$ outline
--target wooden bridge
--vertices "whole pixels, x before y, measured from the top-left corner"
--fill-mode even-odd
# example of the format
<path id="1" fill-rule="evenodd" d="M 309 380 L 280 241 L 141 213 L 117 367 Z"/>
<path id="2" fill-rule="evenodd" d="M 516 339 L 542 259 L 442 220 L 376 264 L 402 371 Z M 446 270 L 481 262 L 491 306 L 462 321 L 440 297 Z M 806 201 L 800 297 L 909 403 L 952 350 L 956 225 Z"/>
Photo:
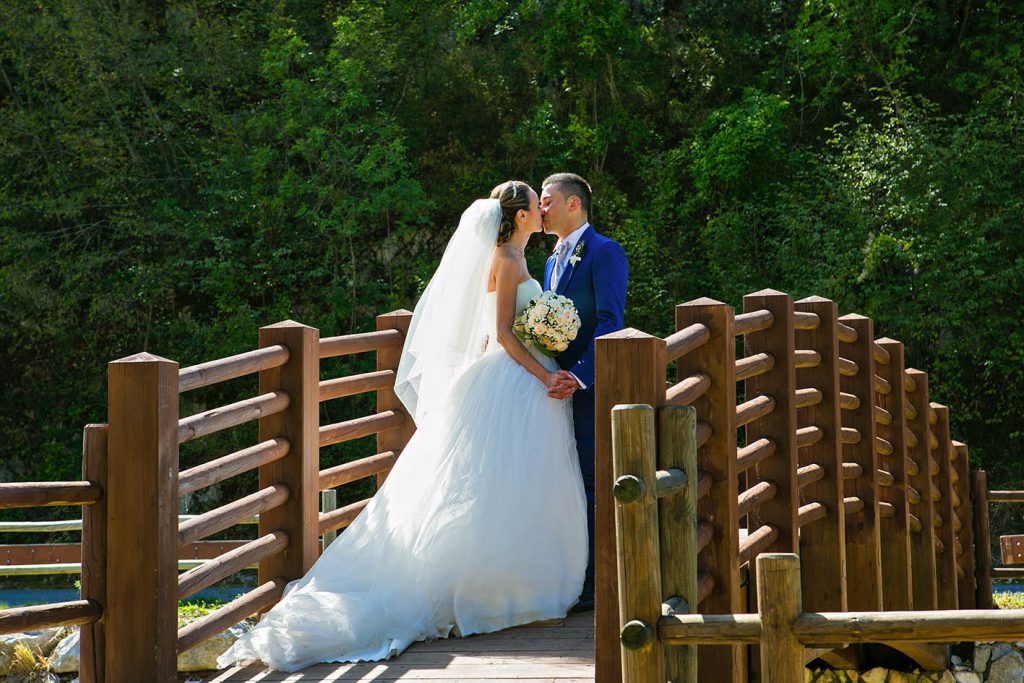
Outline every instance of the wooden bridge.
<path id="1" fill-rule="evenodd" d="M 489 680 L 483 676 L 544 680 L 647 680 L 700 663 L 701 680 L 739 683 L 760 668 L 752 643 L 771 632 L 792 646 L 797 637 L 764 630 L 750 602 L 759 584 L 752 569 L 760 553 L 794 553 L 816 569 L 800 578 L 803 607 L 816 613 L 959 610 L 1012 638 L 1024 638 L 1024 619 L 988 623 L 972 608 L 991 608 L 984 474 L 969 472 L 967 447 L 950 437 L 947 407 L 929 402 L 926 373 L 905 368 L 901 343 L 875 337 L 871 320 L 857 315 L 838 317 L 835 303 L 815 297 L 795 303 L 783 293 L 764 291 L 744 298 L 744 313 L 704 298 L 676 306 L 677 331 L 665 339 L 628 329 L 597 341 L 597 494 L 596 604 L 592 634 L 580 618 L 459 641 L 419 644 L 393 663 L 319 667 L 288 677 L 245 669 L 220 673 L 210 680 Z M 0 484 L 0 507 L 82 504 L 81 599 L 63 604 L 0 611 L 0 634 L 62 624 L 82 624 L 81 681 L 174 681 L 175 656 L 277 601 L 286 583 L 303 575 L 319 555 L 320 537 L 348 526 L 368 500 L 318 514 L 317 493 L 371 477 L 383 481 L 415 427 L 392 391 L 409 311 L 379 315 L 375 332 L 320 338 L 316 329 L 289 321 L 262 328 L 254 351 L 181 369 L 176 362 L 143 353 L 109 363 L 107 424 L 85 427 L 82 481 Z M 691 431 L 670 436 L 655 431 L 644 448 L 624 448 L 613 458 L 612 410 L 623 404 L 687 410 Z M 198 621 L 176 629 L 177 602 L 254 564 L 258 566 L 258 587 Z M 179 445 L 251 421 L 259 422 L 257 444 L 188 469 L 179 470 Z M 256 468 L 260 474 L 258 491 L 182 522 L 178 518 L 179 498 Z M 259 395 L 181 418 L 182 394 L 257 372 Z M 375 391 L 377 407 L 372 415 L 319 425 L 321 403 Z M 617 477 L 636 477 L 646 516 L 640 526 L 623 525 L 624 503 L 613 498 Z M 364 458 L 321 470 L 320 449 L 374 435 L 375 445 Z M 375 353 L 374 371 L 321 380 L 322 360 L 359 353 Z M 208 537 L 258 515 L 258 538 L 212 553 Z M 736 632 L 709 634 L 685 621 L 693 618 L 744 625 Z M 894 644 L 922 659 L 946 651 L 894 637 Z M 856 662 L 856 648 L 825 646 L 816 653 Z M 209 560 L 178 574 L 183 548 Z M 626 472 L 621 457 L 630 452 L 644 460 L 644 473 Z M 665 467 L 662 461 L 687 452 L 694 457 L 690 465 Z M 639 535 L 662 526 L 656 540 Z"/>

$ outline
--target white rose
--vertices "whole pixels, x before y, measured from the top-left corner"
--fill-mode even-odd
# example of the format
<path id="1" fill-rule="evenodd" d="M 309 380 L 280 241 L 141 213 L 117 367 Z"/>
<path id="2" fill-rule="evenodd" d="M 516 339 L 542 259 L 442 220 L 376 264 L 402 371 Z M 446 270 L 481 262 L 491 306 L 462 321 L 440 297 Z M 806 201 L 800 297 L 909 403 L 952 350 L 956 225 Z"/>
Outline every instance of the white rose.
<path id="1" fill-rule="evenodd" d="M 555 344 L 555 350 L 559 352 L 563 352 L 567 349 L 568 345 L 566 342 L 559 342 Z"/>

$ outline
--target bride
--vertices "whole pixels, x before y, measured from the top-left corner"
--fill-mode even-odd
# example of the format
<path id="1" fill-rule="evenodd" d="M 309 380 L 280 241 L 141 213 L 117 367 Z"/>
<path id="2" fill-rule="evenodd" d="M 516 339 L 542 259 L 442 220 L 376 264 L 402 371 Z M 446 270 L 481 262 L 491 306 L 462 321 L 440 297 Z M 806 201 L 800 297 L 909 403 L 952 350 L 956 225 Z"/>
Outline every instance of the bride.
<path id="1" fill-rule="evenodd" d="M 524 182 L 510 181 L 495 188 L 488 199 L 476 200 L 465 212 L 413 314 L 394 388 L 418 427 L 385 482 L 354 523 L 330 545 L 304 578 L 289 584 L 281 601 L 217 660 L 220 668 L 259 660 L 273 669 L 293 672 L 318 662 L 381 660 L 396 655 L 418 640 L 491 632 L 519 624 L 564 616 L 581 592 L 588 554 L 585 498 L 574 441 L 570 403 L 549 397 L 548 392 L 567 380 L 553 360 L 525 346 L 511 331 L 512 318 L 543 290 L 527 269 L 523 251 L 531 235 L 542 230 L 538 195 Z"/>

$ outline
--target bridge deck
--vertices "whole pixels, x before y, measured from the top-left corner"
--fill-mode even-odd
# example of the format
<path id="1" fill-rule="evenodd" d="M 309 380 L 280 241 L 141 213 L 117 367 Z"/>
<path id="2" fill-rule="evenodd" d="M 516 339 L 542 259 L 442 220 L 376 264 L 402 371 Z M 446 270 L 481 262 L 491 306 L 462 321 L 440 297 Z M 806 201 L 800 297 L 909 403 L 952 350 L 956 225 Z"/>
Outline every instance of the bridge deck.
<path id="1" fill-rule="evenodd" d="M 224 670 L 206 679 L 207 683 L 279 682 L 348 681 L 446 681 L 499 683 L 503 681 L 559 683 L 592 683 L 594 679 L 594 630 L 593 613 L 571 615 L 565 619 L 510 629 L 498 633 L 473 636 L 463 639 L 454 638 L 414 644 L 398 658 L 383 662 L 352 664 L 320 664 L 292 674 L 271 671 L 259 666 L 238 667 Z"/>

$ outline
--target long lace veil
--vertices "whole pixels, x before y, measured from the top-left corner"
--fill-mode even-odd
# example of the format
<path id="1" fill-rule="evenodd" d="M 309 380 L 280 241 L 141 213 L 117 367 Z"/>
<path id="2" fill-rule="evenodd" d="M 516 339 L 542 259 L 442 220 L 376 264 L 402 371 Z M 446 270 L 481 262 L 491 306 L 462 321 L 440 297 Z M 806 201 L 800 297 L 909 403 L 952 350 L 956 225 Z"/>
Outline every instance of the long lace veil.
<path id="1" fill-rule="evenodd" d="M 428 412 L 444 404 L 452 382 L 469 363 L 482 353 L 489 320 L 485 320 L 487 279 L 491 257 L 498 236 L 501 214 L 498 199 L 480 199 L 473 202 L 462 215 L 459 225 L 450 239 L 438 267 L 417 304 L 410 324 L 396 376 L 395 391 L 417 424 L 421 425 Z"/>

